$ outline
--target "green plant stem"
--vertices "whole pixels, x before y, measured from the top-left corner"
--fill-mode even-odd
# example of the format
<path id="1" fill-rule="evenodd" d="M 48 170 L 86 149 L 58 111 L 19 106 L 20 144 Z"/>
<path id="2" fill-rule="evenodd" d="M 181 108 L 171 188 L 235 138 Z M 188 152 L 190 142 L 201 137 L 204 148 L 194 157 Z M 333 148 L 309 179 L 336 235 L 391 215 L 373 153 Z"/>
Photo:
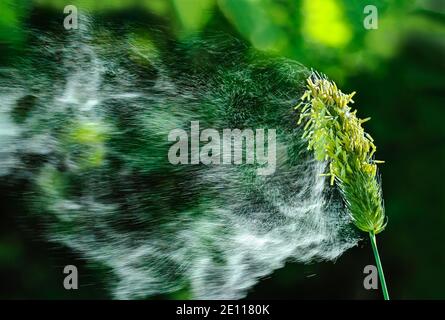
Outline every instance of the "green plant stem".
<path id="1" fill-rule="evenodd" d="M 384 299 L 389 301 L 389 296 L 387 288 L 383 270 L 378 250 L 376 240 L 375 234 L 372 232 L 369 233 L 375 259 L 377 266 L 380 281 L 382 289 Z"/>

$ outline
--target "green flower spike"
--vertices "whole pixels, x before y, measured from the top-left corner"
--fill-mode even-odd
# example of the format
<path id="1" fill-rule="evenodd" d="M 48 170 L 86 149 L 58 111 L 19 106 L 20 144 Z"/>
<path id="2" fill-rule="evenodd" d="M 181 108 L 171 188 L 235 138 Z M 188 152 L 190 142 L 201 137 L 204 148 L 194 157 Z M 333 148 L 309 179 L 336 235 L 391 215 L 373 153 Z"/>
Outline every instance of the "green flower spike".
<path id="1" fill-rule="evenodd" d="M 373 160 L 376 149 L 372 137 L 364 131 L 362 124 L 371 118 L 361 119 L 356 116 L 356 110 L 352 111 L 348 104 L 355 102 L 351 99 L 355 93 L 345 94 L 340 91 L 334 82 L 329 81 L 326 77 L 313 73 L 311 77 L 307 79 L 307 89 L 303 95 L 297 109 L 302 108 L 298 124 L 304 123 L 304 131 L 303 136 L 308 142 L 308 150 L 313 151 L 316 160 L 329 162 L 329 171 L 324 175 L 329 176 L 331 185 L 337 184 L 353 222 L 360 230 L 369 233 L 378 270 L 384 298 L 389 299 L 387 288 L 377 248 L 375 235 L 384 230 L 386 223 L 381 188 L 377 175 L 377 164 L 384 161 Z"/>

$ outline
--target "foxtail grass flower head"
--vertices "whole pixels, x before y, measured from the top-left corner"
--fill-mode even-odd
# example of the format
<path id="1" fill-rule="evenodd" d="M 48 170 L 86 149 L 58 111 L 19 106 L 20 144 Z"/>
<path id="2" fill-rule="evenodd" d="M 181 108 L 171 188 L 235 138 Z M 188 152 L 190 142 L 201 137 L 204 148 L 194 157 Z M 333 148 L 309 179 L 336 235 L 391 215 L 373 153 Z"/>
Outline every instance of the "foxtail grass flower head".
<path id="1" fill-rule="evenodd" d="M 317 161 L 327 161 L 329 165 L 329 171 L 324 175 L 329 176 L 331 185 L 337 184 L 354 224 L 361 230 L 373 234 L 377 234 L 385 229 L 386 223 L 380 182 L 377 173 L 377 164 L 384 162 L 373 159 L 376 148 L 370 135 L 364 131 L 362 124 L 371 118 L 361 119 L 356 116 L 357 110 L 353 110 L 347 105 L 354 103 L 352 99 L 355 93 L 345 94 L 340 91 L 334 82 L 330 81 L 324 76 L 314 73 L 307 80 L 307 89 L 301 98 L 301 102 L 295 108 L 301 109 L 298 124 L 304 123 L 304 131 L 303 136 L 308 142 L 308 150 L 312 150 Z"/>

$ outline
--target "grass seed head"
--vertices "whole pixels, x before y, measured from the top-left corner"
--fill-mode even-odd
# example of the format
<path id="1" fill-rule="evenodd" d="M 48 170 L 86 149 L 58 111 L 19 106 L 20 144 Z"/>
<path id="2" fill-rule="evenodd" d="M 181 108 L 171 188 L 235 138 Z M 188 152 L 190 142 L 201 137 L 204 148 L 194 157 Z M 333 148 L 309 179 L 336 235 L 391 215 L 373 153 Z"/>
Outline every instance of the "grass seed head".
<path id="1" fill-rule="evenodd" d="M 354 223 L 360 230 L 376 234 L 384 230 L 386 225 L 381 188 L 377 173 L 377 164 L 383 161 L 374 160 L 376 148 L 370 135 L 364 131 L 362 124 L 371 118 L 361 119 L 356 116 L 356 110 L 352 110 L 348 105 L 354 103 L 352 99 L 355 93 L 345 94 L 338 89 L 335 83 L 314 72 L 311 77 L 307 79 L 307 89 L 303 95 L 300 103 L 296 108 L 301 110 L 299 124 L 304 123 L 304 137 L 308 142 L 308 150 L 313 150 L 316 160 L 329 162 L 329 172 L 325 174 L 330 177 L 331 186 L 336 183 L 339 188 Z"/>

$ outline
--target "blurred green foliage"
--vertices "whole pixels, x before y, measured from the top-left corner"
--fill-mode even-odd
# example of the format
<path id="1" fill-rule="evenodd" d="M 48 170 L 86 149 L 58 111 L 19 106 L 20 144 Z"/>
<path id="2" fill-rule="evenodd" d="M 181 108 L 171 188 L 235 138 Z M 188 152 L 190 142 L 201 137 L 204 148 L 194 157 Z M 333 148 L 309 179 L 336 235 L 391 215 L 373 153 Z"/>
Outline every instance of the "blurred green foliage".
<path id="1" fill-rule="evenodd" d="M 339 84 L 344 92 L 357 91 L 356 105 L 362 117 L 373 117 L 366 129 L 375 137 L 378 157 L 387 160 L 381 169 L 386 210 L 389 220 L 387 230 L 380 238 L 381 252 L 391 296 L 395 298 L 445 298 L 445 233 L 445 195 L 443 181 L 445 174 L 445 128 L 443 124 L 445 100 L 445 10 L 443 0 L 404 1 L 290 0 L 146 0 L 142 1 L 116 0 L 101 1 L 87 0 L 74 0 L 69 3 L 102 19 L 120 19 L 118 12 L 136 12 L 139 20 L 142 14 L 145 24 L 168 29 L 180 42 L 198 33 L 217 34 L 229 34 L 242 39 L 257 49 L 273 55 L 291 58 L 325 73 Z M 107 297 L 100 273 L 79 262 L 82 271 L 85 267 L 86 281 L 91 284 L 76 292 L 68 292 L 62 289 L 62 266 L 76 256 L 65 248 L 48 248 L 46 243 L 35 239 L 28 233 L 20 216 L 26 210 L 12 193 L 2 187 L 0 206 L 3 213 L 0 226 L 0 298 L 78 298 Z M 258 285 L 248 297 L 303 298 L 375 298 L 378 294 L 362 289 L 363 267 L 373 262 L 369 248 L 355 248 L 344 255 L 336 264 L 326 263 L 307 266 L 289 265 Z M 65 1 L 57 0 L 12 1 L 2 0 L 0 4 L 0 66 L 7 67 L 25 49 L 30 40 L 28 32 L 34 23 L 43 24 L 48 10 L 62 23 Z M 143 26 L 134 35 L 135 50 L 146 54 L 157 54 Z M 369 4 L 375 5 L 379 11 L 378 30 L 366 30 L 363 25 L 363 7 Z M 90 133 L 76 133 L 83 137 L 90 139 Z M 185 297 L 183 292 L 176 297 Z M 305 277 L 314 273 L 316 277 Z"/>

